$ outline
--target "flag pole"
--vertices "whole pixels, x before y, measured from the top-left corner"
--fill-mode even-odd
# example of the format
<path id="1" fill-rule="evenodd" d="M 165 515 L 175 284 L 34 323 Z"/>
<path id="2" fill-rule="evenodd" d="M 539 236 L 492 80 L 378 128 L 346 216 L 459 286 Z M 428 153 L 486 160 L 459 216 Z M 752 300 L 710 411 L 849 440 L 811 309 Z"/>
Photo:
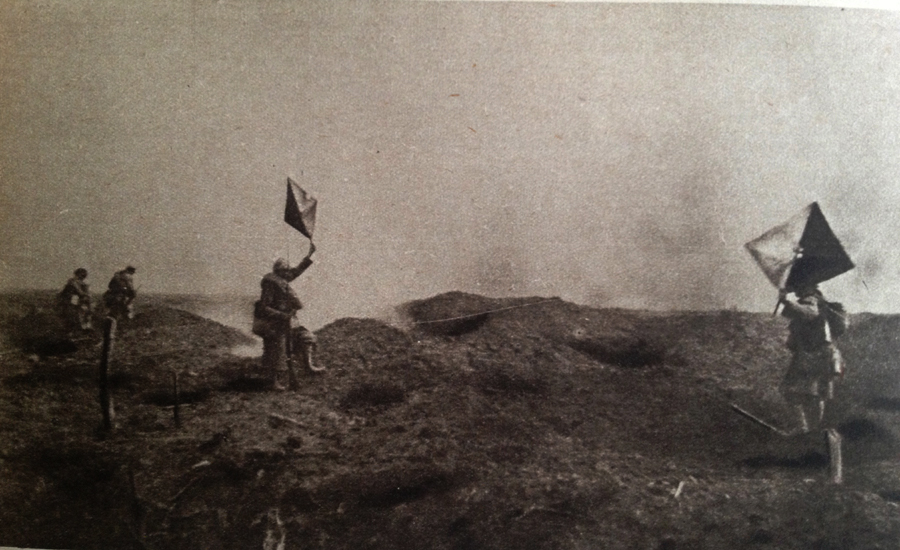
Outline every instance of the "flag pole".
<path id="1" fill-rule="evenodd" d="M 286 259 L 290 267 L 291 258 L 290 249 L 291 251 L 290 238 L 290 232 L 284 229 L 285 237 Z"/>
<path id="2" fill-rule="evenodd" d="M 773 316 L 777 315 L 779 307 L 783 304 L 784 300 L 783 296 L 781 294 L 782 289 L 786 290 L 785 286 L 795 263 L 802 255 L 802 248 L 798 245 L 794 250 L 794 255 L 792 261 L 791 259 L 790 268 L 782 276 L 781 281 L 781 285 L 779 288 L 779 297 L 773 312 Z"/>

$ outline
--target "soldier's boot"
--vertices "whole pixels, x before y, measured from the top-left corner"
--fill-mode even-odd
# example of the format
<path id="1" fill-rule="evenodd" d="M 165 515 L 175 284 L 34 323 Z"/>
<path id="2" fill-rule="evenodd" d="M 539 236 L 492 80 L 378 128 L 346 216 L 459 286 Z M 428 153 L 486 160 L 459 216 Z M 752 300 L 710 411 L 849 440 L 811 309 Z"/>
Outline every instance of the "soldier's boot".
<path id="1" fill-rule="evenodd" d="M 271 377 L 271 385 L 272 391 L 281 392 L 285 391 L 286 389 L 284 385 L 280 383 L 279 378 L 279 373 L 277 369 L 273 369 Z M 288 359 L 288 363 L 291 361 Z"/>
<path id="2" fill-rule="evenodd" d="M 313 358 L 315 347 L 314 345 L 305 345 L 302 352 L 303 358 L 304 363 L 307 370 L 312 373 L 320 373 L 325 371 L 325 367 L 318 367 L 314 365 Z"/>

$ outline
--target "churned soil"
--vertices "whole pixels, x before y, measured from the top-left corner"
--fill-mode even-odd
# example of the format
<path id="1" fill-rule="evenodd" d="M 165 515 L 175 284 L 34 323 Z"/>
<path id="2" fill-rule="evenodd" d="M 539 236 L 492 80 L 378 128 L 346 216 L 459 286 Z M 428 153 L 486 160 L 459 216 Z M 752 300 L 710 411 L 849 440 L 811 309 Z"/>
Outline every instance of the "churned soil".
<path id="1" fill-rule="evenodd" d="M 734 404 L 779 428 L 790 429 L 794 421 L 776 389 L 787 362 L 784 321 L 771 315 L 733 311 L 665 313 L 592 308 L 543 297 L 497 299 L 452 292 L 400 306 L 402 322 L 343 318 L 318 330 L 317 362 L 326 372 L 304 375 L 298 392 L 275 392 L 256 358 L 235 356 L 231 350 L 254 342 L 248 335 L 148 297 L 139 305 L 137 317 L 117 328 L 108 374 L 115 414 L 112 430 L 103 431 L 98 394 L 100 333 L 66 335 L 50 312 L 51 294 L 35 292 L 3 295 L 0 354 L 0 545 L 43 548 L 562 549 L 890 549 L 900 540 L 900 378 L 894 360 L 900 353 L 900 316 L 859 314 L 840 343 L 849 367 L 826 420 L 843 435 L 844 482 L 832 483 L 823 433 L 784 437 L 734 412 Z"/>

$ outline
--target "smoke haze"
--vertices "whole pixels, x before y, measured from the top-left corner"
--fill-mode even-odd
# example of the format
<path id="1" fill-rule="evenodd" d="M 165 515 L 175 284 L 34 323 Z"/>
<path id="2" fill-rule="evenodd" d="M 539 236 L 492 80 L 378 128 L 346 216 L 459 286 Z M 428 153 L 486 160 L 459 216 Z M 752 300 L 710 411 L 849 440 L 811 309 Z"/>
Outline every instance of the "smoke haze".
<path id="1" fill-rule="evenodd" d="M 60 288 L 76 267 L 87 267 L 94 290 L 101 290 L 114 271 L 133 263 L 141 292 L 253 295 L 277 256 L 299 261 L 308 243 L 282 222 L 285 180 L 289 176 L 319 199 L 315 265 L 295 283 L 314 327 L 337 317 L 375 315 L 394 304 L 454 289 L 484 294 L 557 296 L 592 305 L 661 309 L 771 309 L 777 295 L 742 246 L 816 200 L 859 268 L 822 286 L 826 293 L 856 311 L 900 311 L 900 258 L 894 236 L 900 232 L 900 13 L 884 11 L 752 6 L 487 3 L 209 2 L 123 4 L 109 0 L 83 2 L 7 2 L 0 6 L 0 113 L 0 283 L 5 288 Z"/>

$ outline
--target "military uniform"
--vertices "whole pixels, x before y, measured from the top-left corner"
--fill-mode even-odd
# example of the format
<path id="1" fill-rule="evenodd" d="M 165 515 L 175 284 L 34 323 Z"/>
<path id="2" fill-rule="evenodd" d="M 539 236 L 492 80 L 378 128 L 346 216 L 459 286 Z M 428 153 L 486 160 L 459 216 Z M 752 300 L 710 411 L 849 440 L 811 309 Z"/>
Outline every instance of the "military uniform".
<path id="1" fill-rule="evenodd" d="M 819 421 L 823 418 L 825 402 L 833 397 L 834 379 L 842 373 L 843 363 L 838 349 L 834 344 L 825 311 L 826 305 L 820 292 L 816 290 L 802 295 L 794 302 L 785 300 L 782 315 L 790 320 L 787 347 L 792 351 L 792 359 L 782 381 L 781 390 L 787 402 L 799 408 L 804 429 L 808 427 L 806 423 L 806 416 L 802 409 L 819 403 Z"/>
<path id="2" fill-rule="evenodd" d="M 75 276 L 71 277 L 57 296 L 57 309 L 62 319 L 67 331 L 71 332 L 78 329 L 87 330 L 92 329 L 91 314 L 92 305 L 88 285 L 85 280 L 87 272 L 81 269 L 75 271 Z"/>
<path id="3" fill-rule="evenodd" d="M 133 275 L 136 270 L 130 266 L 125 269 L 117 272 L 109 282 L 107 291 L 104 294 L 104 302 L 109 316 L 119 320 L 126 318 L 131 320 L 134 316 L 133 302 L 136 297 L 136 293 L 133 282 Z"/>
<path id="4" fill-rule="evenodd" d="M 317 370 L 312 367 L 312 352 L 316 342 L 314 335 L 303 327 L 291 328 L 291 322 L 297 311 L 303 308 L 301 301 L 289 284 L 309 268 L 313 262 L 308 255 L 295 267 L 291 268 L 286 261 L 279 259 L 273 267 L 273 271 L 264 276 L 261 282 L 261 296 L 255 307 L 254 320 L 255 332 L 263 338 L 263 348 L 262 365 L 272 374 L 274 386 L 279 387 L 277 380 L 278 372 L 287 368 L 292 389 L 297 387 L 296 377 L 287 355 L 300 355 L 309 370 Z"/>

